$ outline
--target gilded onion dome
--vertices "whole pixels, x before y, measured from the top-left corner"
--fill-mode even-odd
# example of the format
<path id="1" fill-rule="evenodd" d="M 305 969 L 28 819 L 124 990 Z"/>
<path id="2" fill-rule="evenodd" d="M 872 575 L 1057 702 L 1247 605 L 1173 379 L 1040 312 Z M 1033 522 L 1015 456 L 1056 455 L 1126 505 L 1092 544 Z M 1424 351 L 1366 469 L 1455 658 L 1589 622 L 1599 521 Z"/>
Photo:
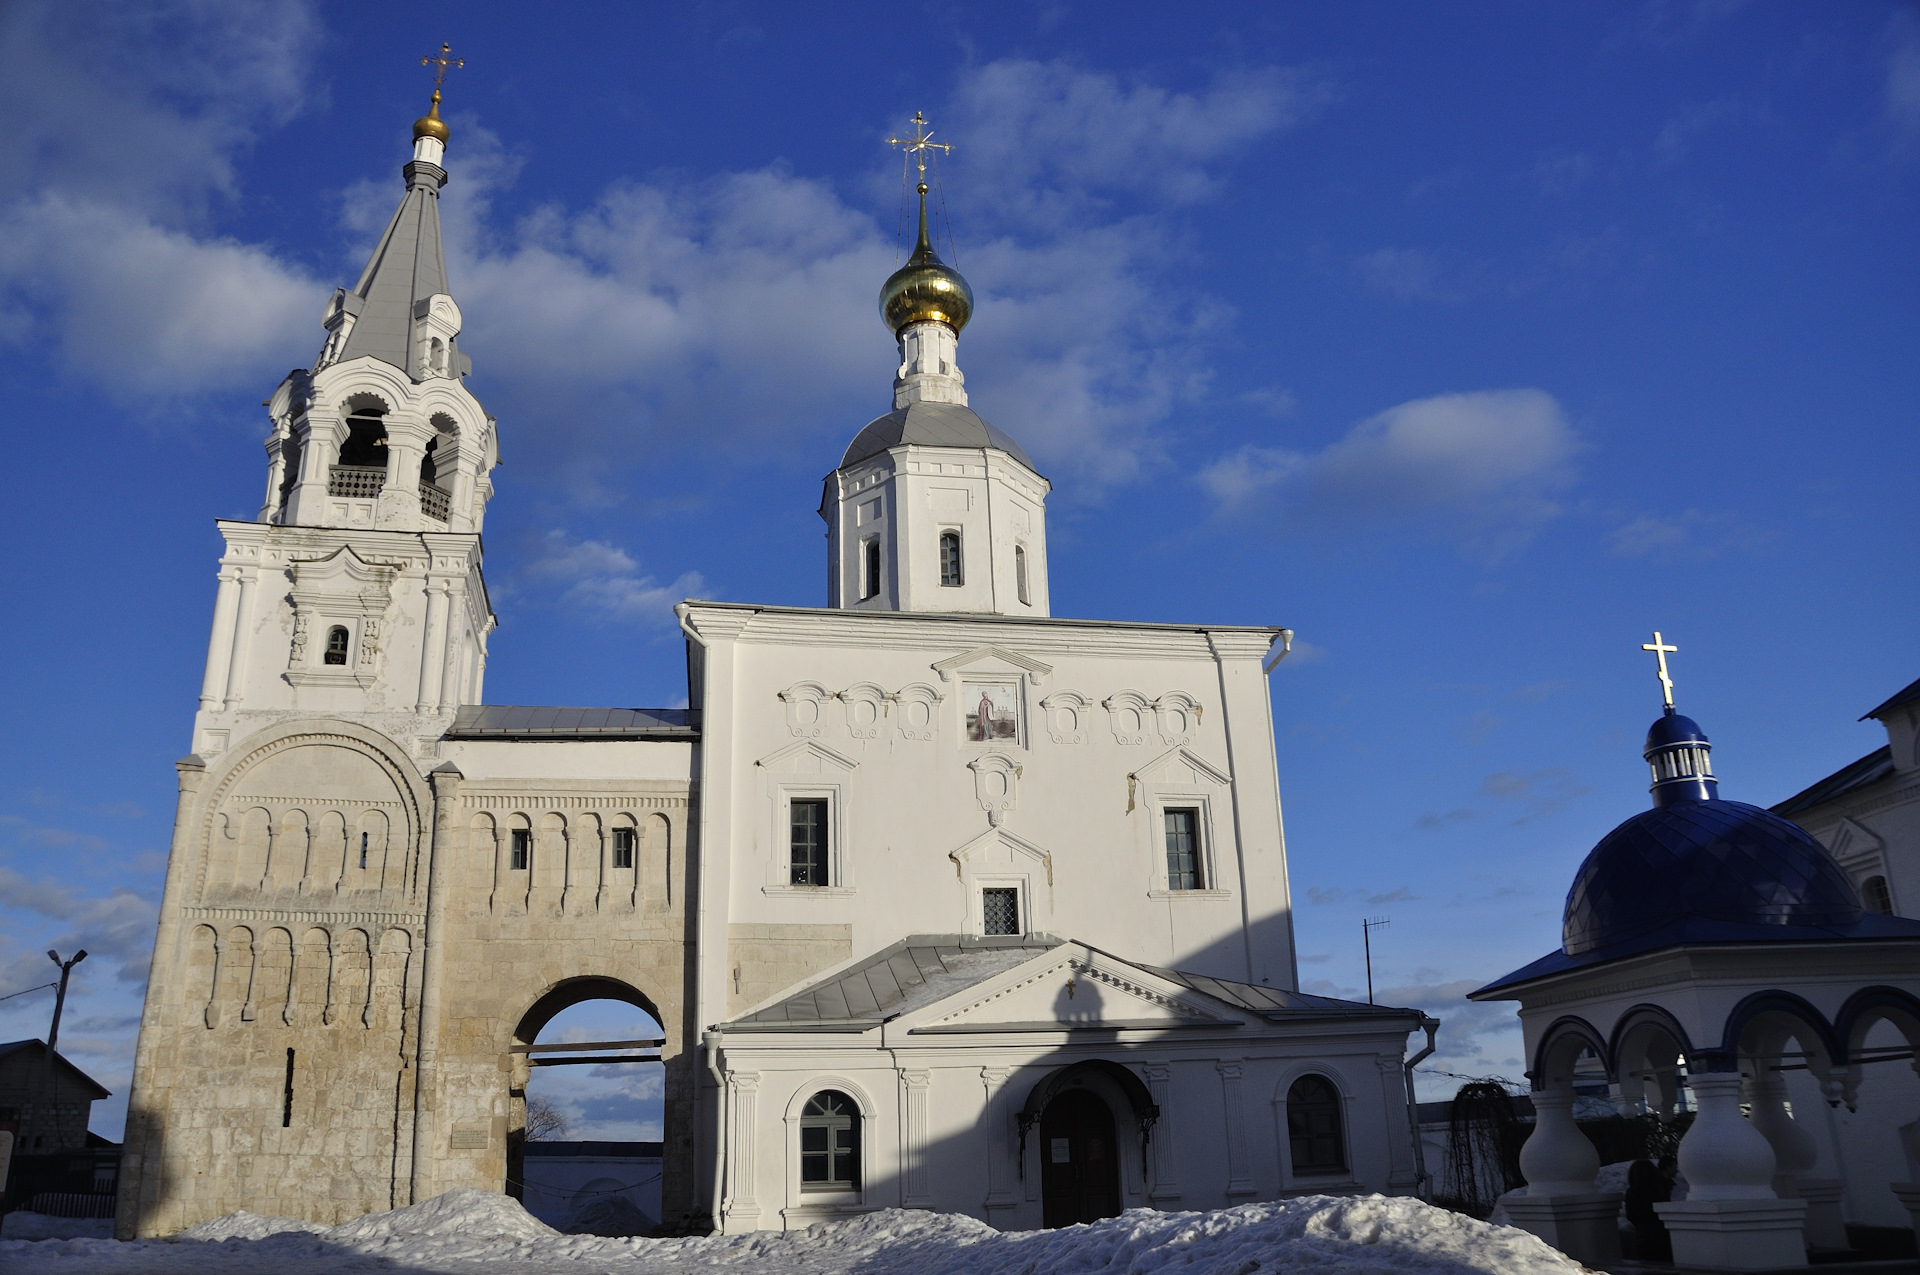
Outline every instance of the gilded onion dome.
<path id="1" fill-rule="evenodd" d="M 415 141 L 428 137 L 435 139 L 444 146 L 449 140 L 449 129 L 438 113 L 441 96 L 439 89 L 435 87 L 428 114 L 415 121 L 412 134 Z"/>
<path id="2" fill-rule="evenodd" d="M 972 291 L 962 275 L 940 261 L 931 244 L 927 223 L 926 200 L 928 187 L 923 181 L 918 187 L 920 202 L 918 242 L 907 263 L 888 277 L 880 292 L 879 305 L 886 324 L 897 335 L 911 324 L 931 321 L 945 324 L 957 334 L 969 322 L 973 305 Z"/>

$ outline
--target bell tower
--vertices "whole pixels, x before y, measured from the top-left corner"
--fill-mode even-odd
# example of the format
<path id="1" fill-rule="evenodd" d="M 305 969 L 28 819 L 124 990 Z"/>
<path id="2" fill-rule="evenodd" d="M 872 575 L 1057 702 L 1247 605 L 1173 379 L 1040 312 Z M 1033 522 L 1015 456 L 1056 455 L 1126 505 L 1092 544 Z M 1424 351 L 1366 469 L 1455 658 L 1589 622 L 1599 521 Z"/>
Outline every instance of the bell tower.
<path id="1" fill-rule="evenodd" d="M 194 740 L 194 751 L 210 757 L 266 721 L 293 713 L 368 719 L 399 739 L 436 737 L 457 705 L 481 698 L 487 636 L 495 624 L 482 577 L 480 534 L 498 455 L 496 423 L 463 384 L 473 365 L 458 343 L 463 319 L 447 282 L 438 208 L 449 129 L 440 116 L 440 81 L 451 61 L 443 54 L 428 114 L 415 122 L 400 204 L 355 286 L 336 289 L 323 311 L 325 341 L 312 367 L 292 370 L 270 397 L 265 494 L 256 522 L 220 521 L 225 546 Z"/>

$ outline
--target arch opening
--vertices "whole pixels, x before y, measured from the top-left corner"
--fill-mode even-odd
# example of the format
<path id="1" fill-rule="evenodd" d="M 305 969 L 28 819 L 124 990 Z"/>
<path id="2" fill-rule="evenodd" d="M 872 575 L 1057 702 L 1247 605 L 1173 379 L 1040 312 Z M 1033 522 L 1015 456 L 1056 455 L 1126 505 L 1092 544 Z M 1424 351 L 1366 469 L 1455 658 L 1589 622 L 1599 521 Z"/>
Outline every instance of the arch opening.
<path id="1" fill-rule="evenodd" d="M 515 1030 L 507 1156 L 507 1190 L 542 1220 L 562 1231 L 608 1235 L 642 1234 L 661 1223 L 666 1072 L 657 1043 L 665 1037 L 659 1010 L 643 992 L 614 978 L 588 977 L 565 981 L 549 990 L 530 1007 Z"/>

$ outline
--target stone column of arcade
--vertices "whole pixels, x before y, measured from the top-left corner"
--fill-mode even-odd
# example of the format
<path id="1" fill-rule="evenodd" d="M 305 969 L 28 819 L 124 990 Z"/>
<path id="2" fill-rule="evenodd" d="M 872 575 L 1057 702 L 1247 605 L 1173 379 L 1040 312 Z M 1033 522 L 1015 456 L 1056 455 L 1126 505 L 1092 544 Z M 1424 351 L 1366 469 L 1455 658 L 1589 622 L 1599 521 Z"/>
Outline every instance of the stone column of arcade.
<path id="1" fill-rule="evenodd" d="M 1751 1125 L 1765 1137 L 1775 1155 L 1774 1193 L 1782 1199 L 1801 1199 L 1807 1203 L 1803 1238 L 1809 1247 L 1843 1249 L 1848 1247 L 1841 1205 L 1842 1185 L 1840 1178 L 1823 1178 L 1812 1175 L 1819 1158 L 1817 1141 L 1786 1108 L 1787 1096 L 1783 1076 L 1769 1061 L 1756 1060 L 1754 1073 L 1745 1080 Z"/>
<path id="2" fill-rule="evenodd" d="M 1909 1214 L 1916 1238 L 1920 1240 L 1920 1120 L 1901 1128 L 1899 1132 L 1900 1141 L 1908 1171 L 1908 1181 L 1888 1183 L 1889 1188 Z M 1913 1064 L 1916 1074 L 1920 1074 L 1920 1057 Z"/>
<path id="3" fill-rule="evenodd" d="M 1678 1149 L 1679 1167 L 1689 1186 L 1688 1199 L 1654 1205 L 1671 1235 L 1674 1265 L 1712 1270 L 1760 1271 L 1807 1265 L 1803 1231 L 1807 1203 L 1801 1199 L 1781 1200 L 1773 1189 L 1777 1158 L 1766 1136 L 1744 1117 L 1740 1109 L 1742 1078 L 1738 1071 L 1702 1071 L 1689 1076 L 1698 1114 Z"/>
<path id="4" fill-rule="evenodd" d="M 1575 1095 L 1570 1082 L 1552 1080 L 1532 1093 L 1536 1120 L 1534 1130 L 1520 1151 L 1519 1164 L 1527 1185 L 1525 1194 L 1505 1197 L 1505 1208 L 1513 1224 L 1536 1235 L 1568 1255 L 1591 1267 L 1618 1260 L 1620 1254 L 1617 1219 L 1624 1195 L 1597 1190 L 1595 1180 L 1600 1167 L 1598 1151 L 1574 1121 L 1573 1110 Z"/>

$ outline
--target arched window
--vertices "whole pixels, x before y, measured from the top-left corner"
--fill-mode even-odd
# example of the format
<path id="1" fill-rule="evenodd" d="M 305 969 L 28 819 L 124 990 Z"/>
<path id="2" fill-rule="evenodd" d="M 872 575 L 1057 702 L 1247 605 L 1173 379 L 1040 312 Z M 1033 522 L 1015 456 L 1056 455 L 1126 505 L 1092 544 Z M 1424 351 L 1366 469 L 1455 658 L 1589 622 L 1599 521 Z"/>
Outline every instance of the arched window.
<path id="1" fill-rule="evenodd" d="M 1862 884 L 1861 891 L 1865 906 L 1869 911 L 1885 915 L 1892 915 L 1894 911 L 1887 879 L 1881 875 L 1875 875 L 1867 878 Z"/>
<path id="2" fill-rule="evenodd" d="M 863 582 L 862 599 L 875 597 L 879 594 L 881 586 L 881 546 L 878 537 L 864 541 Z"/>
<path id="3" fill-rule="evenodd" d="M 810 1099 L 803 1110 L 800 1125 L 801 1147 L 801 1183 L 803 1190 L 854 1191 L 860 1189 L 860 1116 L 856 1104 L 846 1094 L 836 1091 L 822 1091 Z"/>
<path id="4" fill-rule="evenodd" d="M 1018 601 L 1023 605 L 1030 605 L 1028 577 L 1027 556 L 1024 547 L 1016 545 L 1014 550 L 1017 593 Z"/>
<path id="5" fill-rule="evenodd" d="M 1292 1168 L 1295 1175 L 1319 1175 L 1345 1172 L 1346 1166 L 1341 1120 L 1341 1102 L 1338 1092 L 1330 1081 L 1322 1076 L 1310 1074 L 1301 1077 L 1289 1089 L 1287 1101 L 1287 1117 Z"/>
<path id="6" fill-rule="evenodd" d="M 940 585 L 948 587 L 959 587 L 963 584 L 961 553 L 961 540 L 959 531 L 949 531 L 941 532 L 939 539 L 940 561 Z"/>
<path id="7" fill-rule="evenodd" d="M 324 663 L 328 665 L 346 665 L 349 643 L 348 629 L 340 626 L 334 626 L 328 630 L 324 655 Z"/>

